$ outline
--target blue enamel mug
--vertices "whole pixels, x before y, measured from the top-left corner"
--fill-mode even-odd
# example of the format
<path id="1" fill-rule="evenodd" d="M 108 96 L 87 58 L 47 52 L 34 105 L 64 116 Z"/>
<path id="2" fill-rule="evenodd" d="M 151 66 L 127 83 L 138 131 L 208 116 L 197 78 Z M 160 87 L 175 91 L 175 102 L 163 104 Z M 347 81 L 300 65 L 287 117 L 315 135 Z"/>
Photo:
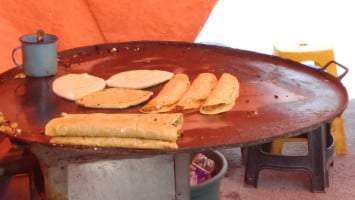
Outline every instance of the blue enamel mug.
<path id="1" fill-rule="evenodd" d="M 31 34 L 29 35 L 25 35 L 19 38 L 21 45 L 13 49 L 12 54 L 12 59 L 18 69 L 23 69 L 25 74 L 29 76 L 36 77 L 43 77 L 55 75 L 57 72 L 57 36 L 49 34 L 45 34 L 43 41 L 37 41 L 37 34 Z M 18 63 L 15 58 L 15 55 L 18 50 L 22 50 L 22 64 Z"/>

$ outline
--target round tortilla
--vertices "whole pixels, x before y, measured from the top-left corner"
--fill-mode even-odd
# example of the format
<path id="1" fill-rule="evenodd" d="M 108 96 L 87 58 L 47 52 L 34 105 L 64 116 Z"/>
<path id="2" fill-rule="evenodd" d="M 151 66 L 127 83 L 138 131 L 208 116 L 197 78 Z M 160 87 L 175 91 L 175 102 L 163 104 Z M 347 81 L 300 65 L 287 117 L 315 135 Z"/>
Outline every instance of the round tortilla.
<path id="1" fill-rule="evenodd" d="M 154 94 L 150 91 L 132 89 L 124 88 L 108 88 L 106 89 L 91 93 L 83 97 L 76 100 L 76 103 L 84 107 L 94 108 L 117 109 L 122 109 L 137 105 L 146 101 Z"/>
<path id="2" fill-rule="evenodd" d="M 110 87 L 119 87 L 135 89 L 142 89 L 154 86 L 167 81 L 171 79 L 174 75 L 174 73 L 168 71 L 158 70 L 129 70 L 131 71 L 126 71 L 118 73 L 112 76 L 108 79 L 106 81 L 107 86 Z"/>
<path id="3" fill-rule="evenodd" d="M 81 73 L 83 74 L 70 74 L 64 75 L 60 77 L 55 80 L 54 81 L 52 85 L 53 92 L 57 95 L 68 100 L 74 101 L 80 98 L 93 92 L 99 91 L 105 88 L 106 84 L 104 79 L 90 75 L 86 73 Z"/>

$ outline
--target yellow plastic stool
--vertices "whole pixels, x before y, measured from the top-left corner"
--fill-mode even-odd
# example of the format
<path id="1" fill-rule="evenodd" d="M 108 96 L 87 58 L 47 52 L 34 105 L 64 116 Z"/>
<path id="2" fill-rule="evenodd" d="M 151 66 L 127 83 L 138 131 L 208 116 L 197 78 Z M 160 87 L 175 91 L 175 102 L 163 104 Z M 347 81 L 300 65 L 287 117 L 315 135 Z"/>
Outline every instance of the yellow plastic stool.
<path id="1" fill-rule="evenodd" d="M 333 46 L 329 44 L 303 43 L 289 43 L 275 42 L 273 46 L 273 54 L 283 58 L 285 58 L 300 62 L 312 61 L 317 66 L 324 66 L 330 61 L 335 61 Z M 347 154 L 347 148 L 345 132 L 343 116 L 342 115 L 331 122 L 331 132 L 335 142 L 335 149 L 337 154 Z M 271 152 L 275 154 L 281 154 L 282 150 L 282 146 L 284 142 L 293 142 L 308 141 L 303 138 L 296 138 L 291 137 L 291 138 L 280 139 L 272 142 L 271 148 Z M 333 63 L 325 70 L 329 73 L 336 77 L 338 76 L 336 65 L 337 64 Z"/>

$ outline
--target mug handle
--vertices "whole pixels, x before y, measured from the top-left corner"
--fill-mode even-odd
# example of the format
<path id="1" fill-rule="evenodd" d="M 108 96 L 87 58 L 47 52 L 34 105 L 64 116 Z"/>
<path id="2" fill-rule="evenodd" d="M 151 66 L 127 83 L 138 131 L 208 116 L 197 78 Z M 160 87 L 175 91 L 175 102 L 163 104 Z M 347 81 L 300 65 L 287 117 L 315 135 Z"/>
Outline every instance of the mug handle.
<path id="1" fill-rule="evenodd" d="M 23 46 L 19 46 L 15 48 L 14 48 L 12 52 L 12 59 L 17 68 L 21 70 L 22 69 L 22 65 L 18 64 L 15 58 L 15 53 Z"/>

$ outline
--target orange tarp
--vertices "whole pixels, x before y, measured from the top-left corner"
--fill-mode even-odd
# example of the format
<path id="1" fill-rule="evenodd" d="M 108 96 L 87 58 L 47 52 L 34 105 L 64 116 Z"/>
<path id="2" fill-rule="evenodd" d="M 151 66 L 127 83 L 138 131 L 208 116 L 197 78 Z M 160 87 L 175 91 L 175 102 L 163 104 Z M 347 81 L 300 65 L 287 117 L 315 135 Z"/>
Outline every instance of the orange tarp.
<path id="1" fill-rule="evenodd" d="M 159 40 L 184 41 L 193 42 L 207 19 L 217 0 L 141 0 L 137 1 L 127 0 L 113 0 L 109 1 L 93 0 L 0 0 L 0 73 L 10 68 L 14 67 L 11 57 L 11 52 L 13 48 L 20 45 L 19 37 L 26 34 L 34 34 L 39 27 L 47 32 L 58 36 L 58 51 L 75 47 L 109 42 L 149 40 Z"/>

